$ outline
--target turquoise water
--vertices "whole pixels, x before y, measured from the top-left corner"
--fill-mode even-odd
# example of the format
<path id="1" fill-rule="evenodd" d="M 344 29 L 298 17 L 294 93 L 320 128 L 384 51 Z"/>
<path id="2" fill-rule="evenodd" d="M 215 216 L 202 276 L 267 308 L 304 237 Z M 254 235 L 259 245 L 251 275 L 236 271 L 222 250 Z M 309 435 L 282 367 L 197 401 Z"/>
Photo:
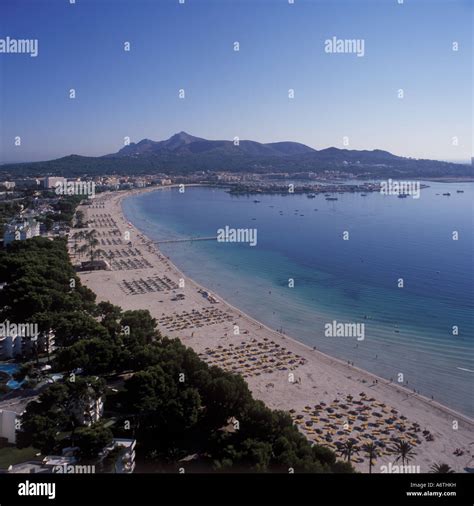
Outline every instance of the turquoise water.
<path id="1" fill-rule="evenodd" d="M 331 355 L 351 361 L 356 365 L 388 379 L 397 380 L 401 372 L 405 385 L 470 416 L 474 414 L 472 391 L 474 374 L 473 221 L 474 183 L 450 184 L 429 182 L 420 199 L 399 199 L 395 196 L 346 194 L 337 195 L 339 201 L 326 201 L 322 194 L 311 200 L 303 195 L 243 197 L 231 196 L 221 189 L 188 188 L 183 195 L 174 188 L 127 198 L 123 204 L 127 218 L 154 240 L 196 236 L 215 236 L 218 228 L 257 228 L 257 245 L 203 241 L 162 245 L 161 249 L 187 274 L 257 319 Z M 325 337 L 324 324 L 332 321 L 365 323 L 365 339 L 358 341 L 356 337 Z M 452 326 L 459 327 L 459 335 L 453 337 Z M 460 240 L 452 241 L 453 230 L 458 232 Z M 399 278 L 405 280 L 403 289 L 396 286 Z M 343 240 L 344 231 L 349 232 L 349 240 Z M 289 287 L 289 278 L 294 279 L 294 287 Z M 438 195 L 450 191 L 451 197 Z"/>
<path id="2" fill-rule="evenodd" d="M 13 379 L 13 374 L 17 372 L 20 368 L 21 367 L 17 364 L 0 364 L 0 371 L 6 373 L 12 377 L 6 384 L 10 389 L 18 389 L 22 385 L 23 381 L 19 382 Z"/>

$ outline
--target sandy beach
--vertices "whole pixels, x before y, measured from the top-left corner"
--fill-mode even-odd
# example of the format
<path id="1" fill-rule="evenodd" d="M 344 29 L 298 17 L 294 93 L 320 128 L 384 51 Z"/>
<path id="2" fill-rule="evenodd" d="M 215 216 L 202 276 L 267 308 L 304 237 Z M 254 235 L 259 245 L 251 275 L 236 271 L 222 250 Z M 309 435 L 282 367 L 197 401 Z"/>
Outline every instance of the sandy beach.
<path id="1" fill-rule="evenodd" d="M 289 411 L 302 432 L 310 440 L 337 450 L 337 445 L 351 438 L 359 446 L 368 441 L 378 442 L 380 455 L 374 463 L 373 472 L 384 472 L 383 466 L 394 462 L 395 456 L 389 452 L 393 439 L 401 437 L 412 444 L 416 453 L 410 465 L 419 467 L 419 472 L 428 472 L 434 463 L 446 463 L 459 473 L 474 467 L 474 422 L 465 416 L 402 387 L 311 348 L 258 322 L 188 278 L 160 252 L 156 245 L 126 220 L 121 207 L 122 199 L 138 192 L 160 190 L 155 188 L 127 192 L 99 194 L 88 206 L 81 206 L 91 229 L 96 229 L 100 248 L 112 269 L 80 273 L 81 280 L 97 294 L 98 301 L 107 300 L 126 309 L 148 309 L 157 322 L 162 334 L 178 338 L 197 352 L 207 362 L 244 376 L 254 396 L 262 400 L 270 407 Z M 360 472 L 368 472 L 368 458 L 362 451 L 352 457 L 352 463 Z M 73 254 L 74 241 L 70 239 L 69 246 L 73 264 L 87 259 Z"/>

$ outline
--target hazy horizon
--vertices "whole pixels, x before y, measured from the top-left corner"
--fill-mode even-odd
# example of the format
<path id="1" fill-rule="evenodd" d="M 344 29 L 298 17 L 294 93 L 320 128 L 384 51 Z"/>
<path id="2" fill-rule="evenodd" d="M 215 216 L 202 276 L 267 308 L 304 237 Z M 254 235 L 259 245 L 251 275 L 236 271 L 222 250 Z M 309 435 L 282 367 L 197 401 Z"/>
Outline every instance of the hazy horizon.
<path id="1" fill-rule="evenodd" d="M 202 136 L 191 133 L 183 129 L 182 131 L 174 133 L 162 139 L 155 139 L 148 137 L 136 140 L 131 140 L 131 144 L 135 143 L 136 144 L 144 140 L 159 141 L 167 140 L 178 133 L 183 132 L 194 137 L 202 138 Z M 0 161 L 0 165 L 19 163 L 34 163 L 34 161 L 49 161 L 45 159 L 46 160 L 32 160 Z M 444 160 L 438 160 L 452 163 L 463 164 L 471 164 L 471 159 L 448 159 Z M 318 151 L 319 151 L 337 146 L 328 146 L 320 147 L 304 144 L 307 146 Z M 62 156 L 92 156 L 90 155 L 85 155 L 81 153 L 69 153 Z M 359 151 L 370 151 L 377 150 L 380 148 L 360 148 Z M 221 140 L 230 141 L 233 139 L 211 138 L 205 140 L 216 141 Z M 263 144 L 268 144 L 282 141 L 273 141 L 272 140 L 260 142 Z M 286 139 L 285 141 L 298 143 L 300 142 L 290 139 Z M 399 153 L 391 153 L 395 155 L 404 157 L 406 155 Z M 91 155 L 94 156 L 104 156 L 114 153 L 104 153 L 101 155 Z M 239 139 L 242 141 L 255 141 L 255 139 Z M 340 146 L 340 149 L 351 149 L 350 147 L 346 148 Z M 117 149 L 118 152 L 123 146 L 119 146 Z"/>

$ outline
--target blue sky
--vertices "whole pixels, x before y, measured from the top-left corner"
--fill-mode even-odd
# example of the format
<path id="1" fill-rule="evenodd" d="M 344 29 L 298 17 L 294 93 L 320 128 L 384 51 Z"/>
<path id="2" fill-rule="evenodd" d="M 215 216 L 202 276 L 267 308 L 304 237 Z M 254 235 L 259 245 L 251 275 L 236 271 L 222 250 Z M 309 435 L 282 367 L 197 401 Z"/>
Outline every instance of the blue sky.
<path id="1" fill-rule="evenodd" d="M 78 0 L 71 6 L 68 0 L 2 0 L 0 7 L 0 37 L 38 39 L 39 53 L 35 59 L 26 54 L 0 54 L 0 162 L 52 159 L 72 153 L 96 156 L 120 150 L 127 135 L 135 142 L 145 138 L 161 140 L 181 130 L 209 139 L 251 139 L 263 142 L 289 140 L 303 142 L 319 150 L 330 146 L 343 147 L 343 137 L 348 136 L 350 149 L 385 149 L 404 156 L 458 160 L 472 157 L 472 49 L 473 1 L 469 0 L 405 0 L 401 6 L 397 0 L 295 0 L 292 6 L 285 0 L 186 0 L 183 6 L 176 0 Z M 324 53 L 325 39 L 364 39 L 365 55 Z M 295 99 L 288 99 L 288 89 L 295 89 Z M 76 89 L 76 99 L 69 99 L 70 88 Z M 129 53 L 123 50 L 126 40 L 132 45 Z M 182 87 L 187 94 L 184 100 L 177 95 Z M 234 41 L 240 42 L 240 52 L 233 51 Z M 452 51 L 453 40 L 459 42 L 459 51 Z M 15 136 L 21 136 L 21 146 L 14 146 Z M 398 89 L 404 89 L 404 99 L 397 98 Z M 460 140 L 453 146 L 453 136 Z"/>

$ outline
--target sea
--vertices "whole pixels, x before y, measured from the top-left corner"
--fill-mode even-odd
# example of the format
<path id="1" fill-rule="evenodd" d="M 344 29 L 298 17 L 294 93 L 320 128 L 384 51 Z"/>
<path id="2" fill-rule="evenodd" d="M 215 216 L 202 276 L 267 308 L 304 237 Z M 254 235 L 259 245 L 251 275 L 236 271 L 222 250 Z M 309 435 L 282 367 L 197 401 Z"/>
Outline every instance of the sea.
<path id="1" fill-rule="evenodd" d="M 257 320 L 329 355 L 351 362 L 356 366 L 403 385 L 470 417 L 474 415 L 473 389 L 474 381 L 474 183 L 446 183 L 422 181 L 428 187 L 421 190 L 420 198 L 398 198 L 394 195 L 347 193 L 334 195 L 337 200 L 328 201 L 322 193 L 311 199 L 302 194 L 232 196 L 225 188 L 203 187 L 170 188 L 129 197 L 122 202 L 127 219 L 154 241 L 218 236 L 220 229 L 253 231 L 257 243 L 208 240 L 164 243 L 159 247 L 184 273 Z M 357 335 L 350 331 L 359 323 Z M 329 332 L 340 327 L 346 332 Z"/>

